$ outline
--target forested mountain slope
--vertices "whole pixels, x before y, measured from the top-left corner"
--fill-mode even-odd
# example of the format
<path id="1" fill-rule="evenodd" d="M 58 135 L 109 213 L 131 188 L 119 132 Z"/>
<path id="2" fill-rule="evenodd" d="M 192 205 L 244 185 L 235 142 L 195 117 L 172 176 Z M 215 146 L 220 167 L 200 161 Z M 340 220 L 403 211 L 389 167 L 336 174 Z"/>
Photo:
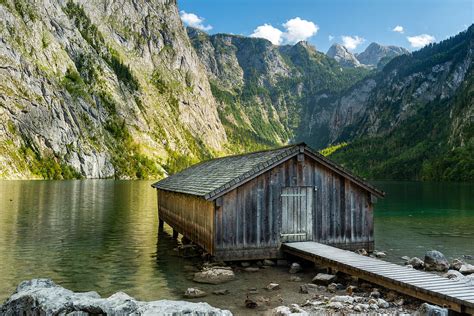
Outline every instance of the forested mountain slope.
<path id="1" fill-rule="evenodd" d="M 394 59 L 384 67 L 382 71 L 364 80 L 332 103 L 334 107 L 343 110 L 342 100 L 361 88 L 369 91 L 362 101 L 366 108 L 358 114 L 351 124 L 340 129 L 333 135 L 332 142 L 350 141 L 349 145 L 336 152 L 332 157 L 357 173 L 370 178 L 445 180 L 456 181 L 474 181 L 474 108 L 473 77 L 474 26 L 470 26 L 468 30 L 438 44 L 432 44 L 409 55 L 404 55 Z"/>

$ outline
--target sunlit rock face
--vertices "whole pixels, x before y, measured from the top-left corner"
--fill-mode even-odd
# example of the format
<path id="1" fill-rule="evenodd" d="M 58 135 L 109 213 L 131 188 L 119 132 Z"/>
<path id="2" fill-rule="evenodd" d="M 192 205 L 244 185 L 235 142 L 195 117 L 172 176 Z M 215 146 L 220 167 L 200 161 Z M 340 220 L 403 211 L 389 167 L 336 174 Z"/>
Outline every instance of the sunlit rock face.
<path id="1" fill-rule="evenodd" d="M 70 176 L 67 172 L 90 178 L 118 177 L 123 178 L 143 177 L 143 172 L 157 177 L 163 174 L 163 168 L 169 157 L 188 156 L 197 158 L 203 152 L 220 152 L 226 142 L 226 135 L 218 115 L 215 101 L 212 95 L 206 73 L 192 48 L 179 16 L 175 1 L 156 0 L 152 1 L 64 1 L 48 0 L 40 3 L 21 1 L 3 1 L 0 5 L 0 123 L 0 178 L 49 177 L 48 173 Z"/>

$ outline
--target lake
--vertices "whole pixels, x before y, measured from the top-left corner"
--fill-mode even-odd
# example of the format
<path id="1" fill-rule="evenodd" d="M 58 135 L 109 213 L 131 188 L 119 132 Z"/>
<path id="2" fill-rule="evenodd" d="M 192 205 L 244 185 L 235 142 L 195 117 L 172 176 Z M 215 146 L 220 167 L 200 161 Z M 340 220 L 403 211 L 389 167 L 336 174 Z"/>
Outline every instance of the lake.
<path id="1" fill-rule="evenodd" d="M 141 300 L 180 299 L 185 288 L 195 285 L 183 271 L 192 261 L 177 257 L 175 252 L 176 242 L 166 234 L 158 235 L 156 195 L 149 181 L 73 180 L 69 181 L 0 181 L 0 302 L 4 301 L 22 280 L 41 277 L 51 278 L 62 286 L 77 291 L 95 290 L 105 296 L 121 290 Z M 378 181 L 373 184 L 387 192 L 387 196 L 377 202 L 375 210 L 375 237 L 377 249 L 387 251 L 389 261 L 401 262 L 400 257 L 404 255 L 423 257 L 425 250 L 438 249 L 450 258 L 474 254 L 474 184 L 465 184 Z M 260 282 L 264 286 L 274 279 L 288 278 L 286 271 L 277 269 L 272 272 L 243 275 L 231 285 L 232 289 L 241 289 L 243 293 L 249 285 Z M 227 297 L 209 295 L 204 299 L 214 306 L 234 307 Z M 211 291 L 213 286 L 203 285 L 199 287 Z"/>

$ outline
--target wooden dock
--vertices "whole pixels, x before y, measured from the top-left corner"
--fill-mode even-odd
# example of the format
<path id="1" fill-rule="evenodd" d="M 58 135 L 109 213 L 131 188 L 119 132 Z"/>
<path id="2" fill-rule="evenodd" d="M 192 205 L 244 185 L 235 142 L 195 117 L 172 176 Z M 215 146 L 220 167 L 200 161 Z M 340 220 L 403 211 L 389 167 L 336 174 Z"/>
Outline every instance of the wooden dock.
<path id="1" fill-rule="evenodd" d="M 353 252 L 348 251 L 314 242 L 294 242 L 282 244 L 282 249 L 289 254 L 303 258 L 323 266 L 329 267 L 341 272 L 358 277 L 365 280 L 421 300 L 445 307 L 460 313 L 474 314 L 474 286 L 461 281 L 452 280 L 430 273 L 409 268 L 370 257 L 359 255 Z"/>

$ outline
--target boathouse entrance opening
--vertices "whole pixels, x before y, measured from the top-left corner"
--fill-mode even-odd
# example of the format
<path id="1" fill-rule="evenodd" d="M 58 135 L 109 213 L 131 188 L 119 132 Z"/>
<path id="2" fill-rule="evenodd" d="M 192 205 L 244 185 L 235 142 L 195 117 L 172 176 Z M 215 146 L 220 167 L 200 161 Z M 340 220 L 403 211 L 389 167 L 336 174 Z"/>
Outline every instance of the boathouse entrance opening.
<path id="1" fill-rule="evenodd" d="M 309 186 L 299 186 L 295 187 L 283 187 L 281 195 L 282 210 L 281 217 L 281 241 L 284 242 L 311 241 L 313 236 L 312 228 L 313 226 L 313 208 L 314 188 Z"/>

